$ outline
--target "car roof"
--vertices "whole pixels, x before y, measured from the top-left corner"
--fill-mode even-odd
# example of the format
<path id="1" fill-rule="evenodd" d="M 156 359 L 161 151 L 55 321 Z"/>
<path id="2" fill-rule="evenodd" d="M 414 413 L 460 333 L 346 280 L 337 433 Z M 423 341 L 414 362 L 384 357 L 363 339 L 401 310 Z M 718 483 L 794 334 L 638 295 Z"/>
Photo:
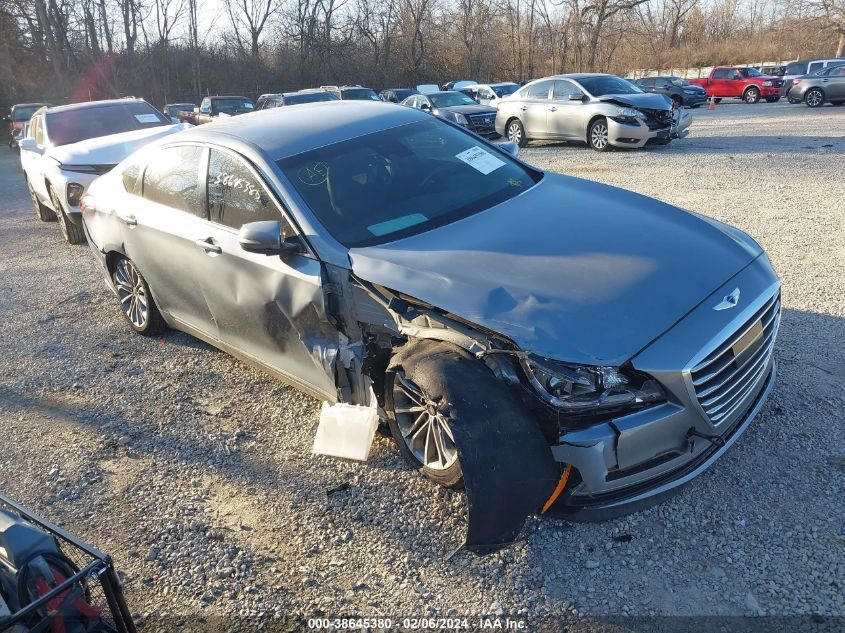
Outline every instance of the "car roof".
<path id="1" fill-rule="evenodd" d="M 253 100 L 242 95 L 211 95 L 207 98 L 214 99 L 242 99 L 250 101 Z"/>
<path id="2" fill-rule="evenodd" d="M 338 100 L 294 105 L 283 108 L 269 109 L 217 121 L 190 129 L 180 134 L 178 139 L 225 144 L 225 137 L 243 142 L 261 150 L 273 161 L 370 133 L 418 121 L 432 120 L 430 115 L 413 108 L 397 108 L 394 104 L 372 101 L 344 101 Z"/>
<path id="3" fill-rule="evenodd" d="M 29 103 L 19 103 L 11 105 L 11 109 L 18 108 L 31 107 L 49 105 L 45 102 L 33 102 Z"/>
<path id="4" fill-rule="evenodd" d="M 449 90 L 445 91 L 439 91 L 422 94 L 428 97 L 438 95 L 443 95 L 459 93 L 457 94 L 464 94 L 459 90 Z M 463 89 L 469 88 L 468 86 Z"/>
<path id="5" fill-rule="evenodd" d="M 147 103 L 145 100 L 137 98 L 124 98 L 120 99 L 104 100 L 75 103 L 65 105 L 48 107 L 48 113 L 57 113 L 69 111 L 73 111 L 112 106 L 129 103 Z"/>

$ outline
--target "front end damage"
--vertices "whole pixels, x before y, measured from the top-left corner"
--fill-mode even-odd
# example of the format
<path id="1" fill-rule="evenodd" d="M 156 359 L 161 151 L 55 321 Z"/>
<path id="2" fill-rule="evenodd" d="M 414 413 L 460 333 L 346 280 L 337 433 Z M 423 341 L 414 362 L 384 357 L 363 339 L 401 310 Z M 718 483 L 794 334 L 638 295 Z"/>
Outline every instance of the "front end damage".
<path id="1" fill-rule="evenodd" d="M 460 416 L 452 428 L 465 484 L 469 514 L 465 549 L 486 554 L 514 542 L 528 515 L 544 512 L 577 520 L 599 520 L 621 515 L 657 502 L 708 468 L 744 431 L 761 408 L 773 384 L 775 370 L 772 351 L 780 317 L 779 285 L 768 264 L 749 267 L 711 295 L 719 298 L 739 283 L 755 299 L 734 316 L 712 311 L 707 300 L 621 367 L 574 365 L 539 357 L 519 348 L 509 339 L 413 298 L 347 275 L 341 283 L 341 268 L 333 278 L 335 292 L 341 291 L 347 323 L 357 323 L 358 336 L 343 328 L 348 341 L 343 383 L 350 385 L 345 394 L 366 405 L 369 393 L 375 393 L 383 419 L 389 412 L 384 379 L 400 366 L 408 377 L 434 384 L 443 407 L 454 411 L 466 395 L 453 386 L 474 382 L 473 371 L 480 380 L 495 378 L 509 397 L 473 415 Z M 452 349 L 473 364 L 437 361 L 439 354 Z M 748 331 L 760 332 L 752 341 Z"/>

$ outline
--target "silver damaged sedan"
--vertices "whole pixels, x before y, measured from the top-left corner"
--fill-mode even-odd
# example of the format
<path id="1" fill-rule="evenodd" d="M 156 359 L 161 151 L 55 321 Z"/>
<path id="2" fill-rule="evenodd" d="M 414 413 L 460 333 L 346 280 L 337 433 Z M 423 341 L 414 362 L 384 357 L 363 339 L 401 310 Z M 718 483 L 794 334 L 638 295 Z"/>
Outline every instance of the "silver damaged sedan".
<path id="1" fill-rule="evenodd" d="M 82 204 L 87 239 L 130 328 L 148 336 L 166 327 L 183 330 L 324 400 L 376 406 L 406 459 L 437 484 L 466 488 L 469 516 L 465 547 L 481 554 L 513 542 L 529 514 L 541 512 L 585 520 L 613 517 L 661 500 L 712 465 L 744 431 L 759 412 L 774 382 L 773 349 L 780 319 L 780 283 L 760 245 L 740 230 L 628 191 L 536 169 L 515 157 L 515 145 L 495 146 L 456 125 L 414 109 L 376 103 L 332 102 L 264 111 L 194 128 L 134 154 L 92 185 Z"/>
<path id="2" fill-rule="evenodd" d="M 649 145 L 666 145 L 674 138 L 683 138 L 688 135 L 692 117 L 689 113 L 679 109 L 668 96 L 660 94 L 648 94 L 629 81 L 613 75 L 580 73 L 552 76 L 531 82 L 512 95 L 504 98 L 497 103 L 496 132 L 525 147 L 530 140 L 555 140 L 585 142 L 595 151 L 607 151 L 613 147 L 626 148 L 639 148 Z"/>

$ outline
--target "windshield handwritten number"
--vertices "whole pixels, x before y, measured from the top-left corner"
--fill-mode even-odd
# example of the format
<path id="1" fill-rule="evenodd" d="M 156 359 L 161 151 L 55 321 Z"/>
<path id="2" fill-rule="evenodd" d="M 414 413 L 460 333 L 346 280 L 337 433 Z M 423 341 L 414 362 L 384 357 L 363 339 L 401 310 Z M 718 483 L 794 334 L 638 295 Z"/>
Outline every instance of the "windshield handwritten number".
<path id="1" fill-rule="evenodd" d="M 317 186 L 326 182 L 328 175 L 328 165 L 324 162 L 317 162 L 312 165 L 303 167 L 298 172 L 298 179 L 304 184 L 311 186 Z"/>

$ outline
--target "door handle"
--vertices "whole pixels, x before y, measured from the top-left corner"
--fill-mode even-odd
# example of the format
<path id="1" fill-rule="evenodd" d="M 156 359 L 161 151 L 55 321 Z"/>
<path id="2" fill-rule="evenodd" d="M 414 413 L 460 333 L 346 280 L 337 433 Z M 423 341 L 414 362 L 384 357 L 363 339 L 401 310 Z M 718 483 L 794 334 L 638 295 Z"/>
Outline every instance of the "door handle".
<path id="1" fill-rule="evenodd" d="M 557 110 L 558 109 L 554 106 L 552 106 L 548 109 L 552 112 L 556 112 Z"/>
<path id="2" fill-rule="evenodd" d="M 213 238 L 209 237 L 208 238 L 195 240 L 195 244 L 204 250 L 207 254 L 218 254 L 222 253 L 222 248 L 215 242 Z"/>
<path id="3" fill-rule="evenodd" d="M 128 227 L 132 228 L 136 227 L 138 223 L 137 218 L 133 215 L 124 216 L 122 215 L 118 215 L 121 221 L 125 223 Z"/>

